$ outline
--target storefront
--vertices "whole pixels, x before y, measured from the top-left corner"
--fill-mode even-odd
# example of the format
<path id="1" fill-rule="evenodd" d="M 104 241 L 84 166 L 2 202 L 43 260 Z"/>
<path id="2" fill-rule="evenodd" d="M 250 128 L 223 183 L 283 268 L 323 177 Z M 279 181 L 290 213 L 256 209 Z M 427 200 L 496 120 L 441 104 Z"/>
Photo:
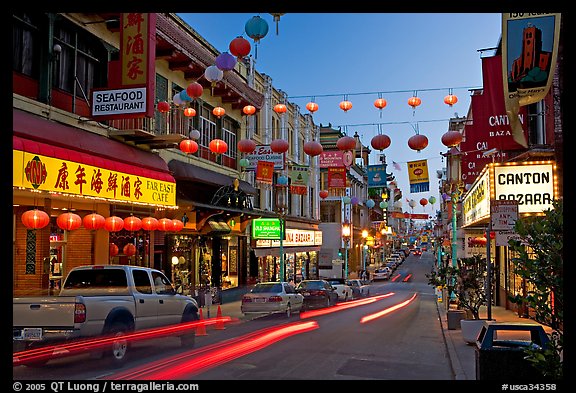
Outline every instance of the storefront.
<path id="1" fill-rule="evenodd" d="M 462 246 L 465 258 L 479 254 L 485 258 L 490 247 L 490 258 L 495 268 L 495 305 L 505 306 L 510 309 L 517 306 L 509 303 L 508 296 L 523 295 L 526 290 L 526 282 L 514 272 L 513 256 L 507 245 L 507 240 L 516 236 L 514 230 L 502 231 L 491 231 L 488 240 L 486 233 L 492 218 L 491 213 L 497 201 L 517 201 L 519 218 L 534 215 L 543 215 L 545 210 L 553 208 L 552 201 L 558 198 L 558 191 L 556 175 L 556 164 L 552 161 L 521 161 L 517 162 L 495 163 L 486 165 L 463 198 L 463 220 L 464 242 Z"/>
<path id="2" fill-rule="evenodd" d="M 159 231 L 146 230 L 128 224 L 130 216 L 142 218 L 149 216 L 164 217 L 175 209 L 176 184 L 165 163 L 159 156 L 87 131 L 64 125 L 14 109 L 13 129 L 13 268 L 14 296 L 57 293 L 67 272 L 76 266 L 115 263 L 151 266 L 154 254 L 153 243 Z M 29 211 L 41 211 L 46 220 L 41 226 L 28 221 Z"/>
<path id="3" fill-rule="evenodd" d="M 264 239 L 252 233 L 252 244 L 255 256 L 258 258 L 258 275 L 257 279 L 260 281 L 276 281 L 279 279 L 280 265 L 280 254 L 281 248 L 284 259 L 285 277 L 286 281 L 294 280 L 294 282 L 298 282 L 304 279 L 318 279 L 318 262 L 319 254 L 322 244 L 322 231 L 315 229 L 301 229 L 304 225 L 298 222 L 294 222 L 287 220 L 284 239 L 281 246 L 280 240 Z M 308 226 L 314 228 L 310 224 Z"/>

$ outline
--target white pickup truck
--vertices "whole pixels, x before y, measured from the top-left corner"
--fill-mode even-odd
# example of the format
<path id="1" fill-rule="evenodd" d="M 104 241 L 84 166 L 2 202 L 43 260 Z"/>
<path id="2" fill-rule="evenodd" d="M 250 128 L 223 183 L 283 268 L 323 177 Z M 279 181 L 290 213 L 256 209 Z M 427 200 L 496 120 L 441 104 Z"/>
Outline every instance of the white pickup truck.
<path id="1" fill-rule="evenodd" d="M 130 342 L 121 337 L 130 332 L 198 320 L 198 304 L 194 298 L 177 294 L 169 279 L 160 271 L 154 269 L 135 266 L 115 265 L 91 265 L 74 268 L 69 273 L 58 296 L 13 298 L 13 349 L 16 351 L 83 338 L 90 338 L 105 335 L 112 335 L 117 338 L 103 353 L 112 355 L 113 364 L 119 367 L 126 362 Z M 183 345 L 193 347 L 195 338 L 195 329 L 185 329 L 179 336 Z M 31 362 L 29 366 L 39 366 L 48 360 Z"/>

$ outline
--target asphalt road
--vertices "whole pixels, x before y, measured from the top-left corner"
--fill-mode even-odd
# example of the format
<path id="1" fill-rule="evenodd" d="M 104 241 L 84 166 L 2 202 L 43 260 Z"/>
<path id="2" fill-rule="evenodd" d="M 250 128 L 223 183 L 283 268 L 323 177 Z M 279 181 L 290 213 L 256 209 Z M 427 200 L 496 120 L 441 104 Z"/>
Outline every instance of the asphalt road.
<path id="1" fill-rule="evenodd" d="M 433 288 L 427 285 L 426 275 L 434 262 L 432 254 L 424 253 L 422 257 L 409 256 L 393 275 L 401 274 L 395 281 L 380 281 L 372 284 L 370 301 L 365 304 L 346 303 L 348 307 L 335 308 L 325 315 L 309 316 L 296 314 L 289 318 L 277 314 L 227 325 L 223 330 L 210 329 L 208 336 L 196 338 L 197 344 L 193 350 L 182 349 L 177 338 L 158 339 L 137 344 L 133 349 L 131 361 L 121 370 L 113 369 L 106 358 L 96 359 L 89 355 L 83 355 L 51 361 L 41 368 L 13 367 L 13 380 L 63 380 L 116 379 L 165 380 L 295 380 L 454 380 L 441 327 Z M 364 323 L 362 318 L 373 318 Z"/>

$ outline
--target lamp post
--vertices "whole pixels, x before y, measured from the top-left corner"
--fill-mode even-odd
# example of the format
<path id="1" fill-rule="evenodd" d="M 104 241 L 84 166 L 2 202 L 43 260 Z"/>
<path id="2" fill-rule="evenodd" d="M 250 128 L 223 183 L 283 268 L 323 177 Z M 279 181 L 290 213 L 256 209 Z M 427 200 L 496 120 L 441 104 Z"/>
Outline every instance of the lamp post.
<path id="1" fill-rule="evenodd" d="M 365 228 L 362 232 L 363 243 L 363 247 L 362 251 L 363 253 L 363 257 L 362 261 L 363 263 L 363 267 L 362 265 L 363 270 L 366 270 L 366 261 L 367 247 L 366 243 L 368 235 L 368 232 Z"/>
<path id="2" fill-rule="evenodd" d="M 285 281 L 285 270 L 283 246 L 283 242 L 285 235 L 285 219 L 287 211 L 288 205 L 287 203 L 288 199 L 288 184 L 281 184 L 277 183 L 275 187 L 276 187 L 276 204 L 275 202 L 276 211 L 279 217 L 280 223 L 280 249 L 279 247 L 280 264 L 279 281 L 281 282 Z"/>
<path id="3" fill-rule="evenodd" d="M 344 272 L 345 277 L 343 278 L 347 279 L 348 277 L 348 246 L 351 234 L 351 228 L 350 224 L 346 220 L 342 226 L 342 238 L 344 242 L 345 248 L 345 274 Z"/>

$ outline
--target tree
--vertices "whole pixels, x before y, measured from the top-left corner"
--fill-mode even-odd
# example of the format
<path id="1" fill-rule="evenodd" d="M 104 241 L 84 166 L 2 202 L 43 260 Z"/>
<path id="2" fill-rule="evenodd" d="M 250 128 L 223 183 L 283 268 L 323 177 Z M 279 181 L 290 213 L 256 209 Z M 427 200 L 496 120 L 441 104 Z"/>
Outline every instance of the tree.
<path id="1" fill-rule="evenodd" d="M 515 232 L 519 235 L 519 240 L 509 240 L 510 249 L 517 254 L 512 260 L 515 266 L 514 272 L 527 282 L 526 293 L 521 295 L 509 296 L 511 302 L 521 305 L 526 305 L 534 311 L 534 320 L 552 328 L 551 341 L 544 350 L 532 349 L 527 350 L 527 359 L 535 364 L 542 371 L 544 376 L 556 379 L 562 379 L 563 338 L 563 200 L 553 201 L 553 208 L 544 212 L 545 216 L 528 217 L 517 220 L 515 224 Z"/>

